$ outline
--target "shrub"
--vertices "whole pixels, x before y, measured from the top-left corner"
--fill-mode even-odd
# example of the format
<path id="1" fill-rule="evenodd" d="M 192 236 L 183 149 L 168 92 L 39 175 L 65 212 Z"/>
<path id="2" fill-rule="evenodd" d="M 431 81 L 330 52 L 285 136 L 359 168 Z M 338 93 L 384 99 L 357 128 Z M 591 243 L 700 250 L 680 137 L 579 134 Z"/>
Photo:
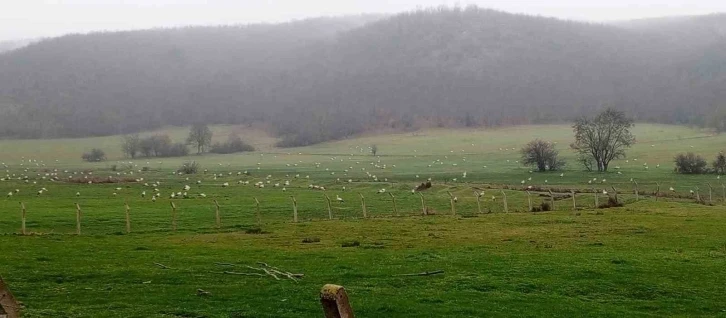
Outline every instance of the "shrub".
<path id="1" fill-rule="evenodd" d="M 527 144 L 521 151 L 522 159 L 522 164 L 535 167 L 538 171 L 543 172 L 548 170 L 552 171 L 560 169 L 566 165 L 564 161 L 558 158 L 558 152 L 555 148 L 553 143 L 544 141 L 539 139 L 536 139 Z"/>
<path id="2" fill-rule="evenodd" d="M 186 156 L 190 153 L 189 152 L 188 146 L 182 143 L 175 143 L 170 145 L 167 148 L 163 149 L 160 153 L 160 157 L 179 157 Z"/>
<path id="3" fill-rule="evenodd" d="M 677 155 L 674 159 L 675 165 L 675 171 L 679 173 L 686 174 L 702 174 L 708 172 L 706 160 L 700 156 L 690 152 L 685 154 L 682 153 Z"/>
<path id="4" fill-rule="evenodd" d="M 720 152 L 717 156 L 712 165 L 713 165 L 714 171 L 719 174 L 726 174 L 726 155 L 722 152 Z"/>
<path id="5" fill-rule="evenodd" d="M 216 143 L 211 146 L 210 151 L 211 153 L 222 154 L 228 154 L 241 152 L 254 151 L 254 147 L 244 142 L 239 136 L 235 135 L 231 135 L 226 143 Z"/>
<path id="6" fill-rule="evenodd" d="M 200 168 L 200 165 L 196 162 L 194 161 L 190 161 L 192 162 L 185 162 L 178 170 L 177 168 L 177 172 L 185 174 L 196 174 Z"/>
<path id="7" fill-rule="evenodd" d="M 83 160 L 89 162 L 98 162 L 106 160 L 106 157 L 105 152 L 97 148 L 93 148 L 91 151 L 83 154 L 82 157 Z"/>
<path id="8" fill-rule="evenodd" d="M 551 211 L 551 206 L 549 202 L 542 202 L 540 206 L 541 211 Z"/>
<path id="9" fill-rule="evenodd" d="M 597 208 L 603 209 L 619 207 L 623 207 L 625 205 L 624 204 L 618 201 L 613 197 L 608 197 L 608 201 L 604 203 L 600 204 L 601 205 Z"/>

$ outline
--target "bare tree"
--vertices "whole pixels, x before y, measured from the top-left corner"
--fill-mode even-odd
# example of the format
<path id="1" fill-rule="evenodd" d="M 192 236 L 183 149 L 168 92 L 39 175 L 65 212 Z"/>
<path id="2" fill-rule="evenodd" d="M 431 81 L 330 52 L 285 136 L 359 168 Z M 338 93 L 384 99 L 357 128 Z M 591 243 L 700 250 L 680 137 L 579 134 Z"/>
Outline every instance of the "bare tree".
<path id="1" fill-rule="evenodd" d="M 206 124 L 196 124 L 191 127 L 186 143 L 194 145 L 197 149 L 197 153 L 200 154 L 205 151 L 205 147 L 211 145 L 212 136 L 212 132 Z"/>
<path id="2" fill-rule="evenodd" d="M 558 152 L 555 148 L 553 143 L 548 142 L 538 139 L 536 139 L 527 144 L 524 148 L 521 149 L 522 159 L 522 164 L 530 166 L 536 166 L 537 170 L 541 172 L 557 170 L 564 166 L 565 162 L 558 158 Z"/>
<path id="3" fill-rule="evenodd" d="M 137 134 L 129 134 L 131 135 L 126 135 L 122 137 L 122 150 L 124 154 L 133 159 L 134 159 L 139 152 L 140 152 L 141 140 L 140 136 Z"/>
<path id="4" fill-rule="evenodd" d="M 623 112 L 609 108 L 593 118 L 584 117 L 577 119 L 573 126 L 575 137 L 575 142 L 570 146 L 575 150 L 583 157 L 588 157 L 592 158 L 599 172 L 606 172 L 610 162 L 614 159 L 625 158 L 625 149 L 635 143 L 635 138 L 630 130 L 634 126 L 633 120 L 627 117 Z"/>

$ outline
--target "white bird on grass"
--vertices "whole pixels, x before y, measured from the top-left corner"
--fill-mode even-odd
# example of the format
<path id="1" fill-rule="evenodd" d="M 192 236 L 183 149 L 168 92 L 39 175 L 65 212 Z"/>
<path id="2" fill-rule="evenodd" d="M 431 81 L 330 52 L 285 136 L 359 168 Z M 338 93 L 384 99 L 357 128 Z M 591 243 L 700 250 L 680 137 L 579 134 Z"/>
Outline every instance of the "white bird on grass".
<path id="1" fill-rule="evenodd" d="M 336 195 L 336 198 L 337 202 L 342 203 L 344 203 L 344 201 L 340 196 Z"/>

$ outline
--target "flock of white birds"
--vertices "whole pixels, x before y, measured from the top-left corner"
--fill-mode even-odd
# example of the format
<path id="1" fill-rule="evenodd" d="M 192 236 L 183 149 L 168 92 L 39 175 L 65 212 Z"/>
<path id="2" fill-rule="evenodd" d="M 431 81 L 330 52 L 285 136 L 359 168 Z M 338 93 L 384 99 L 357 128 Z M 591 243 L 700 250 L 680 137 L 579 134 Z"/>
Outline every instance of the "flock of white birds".
<path id="1" fill-rule="evenodd" d="M 89 170 L 70 170 L 48 169 L 42 160 L 22 158 L 18 166 L 22 172 L 12 173 L 8 164 L 1 163 L 7 174 L 0 181 L 17 181 L 36 185 L 40 182 L 48 183 L 61 182 L 81 184 L 128 182 L 142 184 L 144 188 L 139 192 L 140 198 L 147 198 L 147 190 L 151 201 L 156 201 L 164 195 L 160 189 L 162 181 L 147 182 L 144 177 L 148 170 L 139 168 L 138 164 L 132 161 L 116 163 L 126 171 L 110 172 L 100 178 Z M 318 173 L 324 171 L 335 178 L 336 191 L 346 191 L 346 187 L 339 184 L 353 183 L 354 179 L 350 177 L 356 170 L 354 166 L 366 165 L 359 168 L 358 182 L 390 182 L 387 177 L 380 178 L 375 171 L 392 171 L 397 165 L 384 163 L 380 156 L 372 156 L 373 160 L 364 163 L 360 158 L 354 159 L 354 154 L 349 155 L 347 161 L 355 164 L 338 171 L 332 170 L 321 162 L 315 162 L 310 166 L 301 160 L 284 164 L 291 170 L 298 170 L 298 167 L 313 168 Z M 225 188 L 230 186 L 229 181 L 222 182 L 218 181 L 224 178 L 246 177 L 245 180 L 238 180 L 236 184 L 242 186 L 250 185 L 251 173 L 247 170 L 223 173 L 213 172 L 206 169 L 201 172 L 207 180 L 197 180 L 193 183 L 199 188 L 192 194 L 192 186 L 186 184 L 181 188 L 165 194 L 171 199 L 207 198 L 206 194 L 200 191 L 204 183 L 208 182 Z M 326 187 L 309 182 L 310 175 L 306 175 L 285 173 L 284 179 L 275 178 L 270 174 L 252 184 L 256 188 L 262 189 L 268 187 L 279 189 L 284 192 L 291 188 L 292 180 L 301 179 L 308 180 L 308 190 L 327 191 Z M 457 160 L 444 154 L 443 158 L 434 159 L 427 167 L 450 164 L 452 168 L 458 166 Z M 607 178 L 593 178 L 586 181 L 587 186 L 608 184 Z M 533 189 L 535 182 L 531 176 L 519 182 L 528 190 Z M 171 175 L 176 178 L 184 178 L 184 182 L 190 182 L 190 176 L 180 172 L 172 172 Z M 332 155 L 329 162 L 345 162 L 346 158 Z M 265 154 L 259 154 L 261 161 L 256 163 L 256 170 L 260 170 Z M 37 191 L 37 196 L 45 195 L 48 191 L 44 186 Z M 8 198 L 18 194 L 21 190 L 15 189 L 7 193 Z M 459 172 L 462 179 L 468 179 L 469 173 L 465 170 Z M 111 195 L 116 196 L 126 188 L 117 187 Z M 362 153 L 370 150 L 370 148 L 356 146 L 355 149 Z M 449 178 L 446 182 L 460 182 L 459 177 Z M 387 193 L 387 188 L 380 188 L 376 193 L 381 194 Z M 516 151 L 516 148 L 500 148 L 500 151 Z M 617 175 L 622 175 L 621 166 L 616 166 Z M 341 203 L 345 201 L 336 193 L 336 201 Z M 643 170 L 649 170 L 649 163 L 643 163 Z M 467 157 L 462 155 L 460 159 L 462 163 L 467 162 Z M 539 183 L 550 184 L 549 180 L 545 179 Z M 417 150 L 413 150 L 413 157 L 418 157 Z M 668 191 L 675 192 L 675 188 L 671 186 Z M 559 173 L 560 178 L 565 177 L 565 173 Z M 433 177 L 428 177 L 426 181 L 433 181 Z M 414 194 L 418 191 L 414 188 L 410 192 Z M 77 191 L 75 195 L 81 197 L 81 192 Z M 483 193 L 476 192 L 477 196 L 482 197 Z M 661 164 L 656 164 L 654 168 L 659 169 Z M 419 179 L 420 175 L 416 174 L 414 179 Z M 151 162 L 146 162 L 146 167 L 150 166 Z M 602 190 L 603 194 L 607 194 L 607 190 Z M 512 159 L 506 159 L 507 164 Z M 481 169 L 487 169 L 485 164 Z M 692 188 L 689 193 L 695 193 Z M 497 200 L 494 195 L 491 200 Z M 631 178 L 630 183 L 636 182 Z M 637 158 L 632 160 L 637 163 Z M 454 197 L 454 202 L 459 199 Z M 624 163 L 630 163 L 629 159 Z M 231 164 L 226 165 L 229 169 Z"/>

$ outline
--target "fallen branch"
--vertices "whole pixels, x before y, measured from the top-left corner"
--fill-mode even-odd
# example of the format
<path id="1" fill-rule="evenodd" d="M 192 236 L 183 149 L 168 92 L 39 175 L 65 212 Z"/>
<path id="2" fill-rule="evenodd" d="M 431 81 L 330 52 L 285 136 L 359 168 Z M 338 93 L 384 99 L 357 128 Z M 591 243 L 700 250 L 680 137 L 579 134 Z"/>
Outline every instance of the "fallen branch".
<path id="1" fill-rule="evenodd" d="M 441 274 L 445 272 L 442 270 L 436 270 L 436 271 L 417 273 L 405 274 L 393 275 L 396 276 L 429 276 L 439 274 Z"/>
<path id="2" fill-rule="evenodd" d="M 250 273 L 236 272 L 228 271 L 224 271 L 222 272 L 212 272 L 210 273 L 221 274 L 233 275 L 244 276 L 254 276 L 262 277 L 266 276 L 258 273 Z"/>
<path id="3" fill-rule="evenodd" d="M 172 268 L 160 263 L 155 263 L 153 264 L 163 269 L 172 269 Z"/>
<path id="4" fill-rule="evenodd" d="M 232 267 L 236 266 L 235 264 L 227 263 L 223 263 L 215 262 L 214 264 L 218 266 L 228 266 Z"/>

